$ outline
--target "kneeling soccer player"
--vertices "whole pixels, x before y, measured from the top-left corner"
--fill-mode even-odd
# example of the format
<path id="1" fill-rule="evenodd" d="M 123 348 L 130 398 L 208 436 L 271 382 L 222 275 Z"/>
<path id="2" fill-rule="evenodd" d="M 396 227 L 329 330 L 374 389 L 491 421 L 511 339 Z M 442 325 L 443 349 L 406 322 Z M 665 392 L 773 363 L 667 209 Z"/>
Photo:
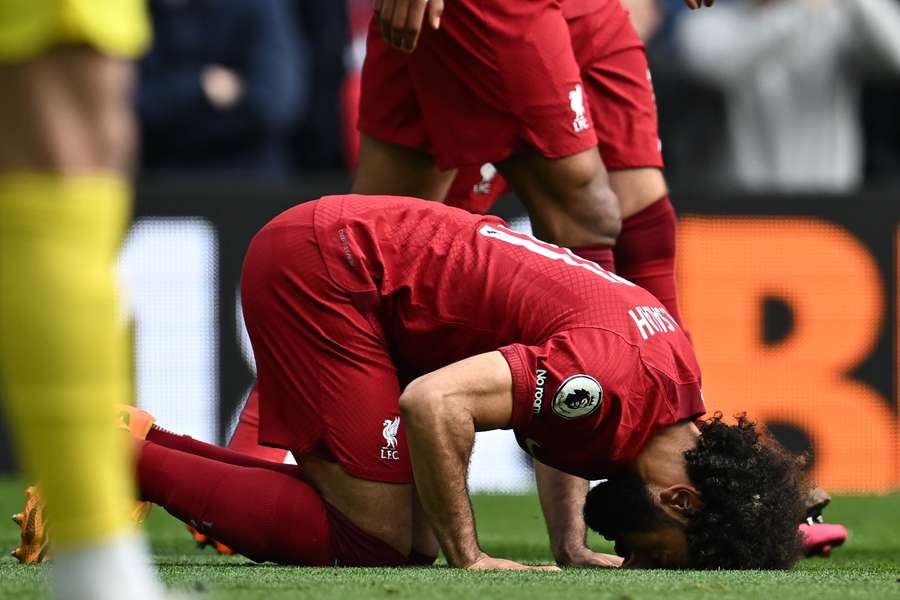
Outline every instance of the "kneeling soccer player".
<path id="1" fill-rule="evenodd" d="M 628 567 L 787 568 L 800 556 L 804 482 L 798 462 L 743 419 L 730 427 L 717 418 L 696 424 L 705 411 L 700 392 L 700 372 L 689 341 L 659 301 L 643 289 L 565 250 L 509 230 L 501 221 L 418 200 L 387 197 L 338 196 L 298 205 L 274 219 L 253 239 L 245 261 L 241 291 L 245 317 L 258 365 L 259 442 L 292 451 L 300 466 L 267 462 L 147 426 L 140 430 L 138 477 L 142 498 L 163 505 L 169 512 L 253 560 L 308 565 L 397 565 L 430 561 L 441 547 L 451 566 L 467 568 L 534 568 L 485 554 L 479 546 L 465 480 L 475 431 L 511 428 L 521 446 L 536 459 L 538 488 L 555 558 L 560 565 L 618 566 L 622 559 L 593 552 L 586 547 L 585 522 L 614 540 Z M 588 494 L 588 479 L 609 479 Z"/>

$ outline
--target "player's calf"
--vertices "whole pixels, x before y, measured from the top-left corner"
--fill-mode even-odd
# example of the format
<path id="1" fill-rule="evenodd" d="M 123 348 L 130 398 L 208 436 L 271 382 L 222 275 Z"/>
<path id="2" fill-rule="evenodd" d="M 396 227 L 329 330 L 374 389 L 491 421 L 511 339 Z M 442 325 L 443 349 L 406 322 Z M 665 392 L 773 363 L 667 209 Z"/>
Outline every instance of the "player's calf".
<path id="1" fill-rule="evenodd" d="M 363 530 L 345 514 L 325 501 L 311 485 L 299 477 L 266 468 L 239 466 L 168 448 L 147 441 L 139 444 L 138 479 L 142 498 L 161 505 L 171 514 L 254 561 L 307 566 L 398 566 L 406 563 L 407 556 L 381 539 Z"/>

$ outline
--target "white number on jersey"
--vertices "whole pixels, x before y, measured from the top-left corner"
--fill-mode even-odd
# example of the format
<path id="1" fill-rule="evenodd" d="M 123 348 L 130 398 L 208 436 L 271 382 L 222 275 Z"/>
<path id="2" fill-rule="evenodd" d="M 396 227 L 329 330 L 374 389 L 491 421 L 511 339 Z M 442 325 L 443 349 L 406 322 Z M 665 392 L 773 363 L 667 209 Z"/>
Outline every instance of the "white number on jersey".
<path id="1" fill-rule="evenodd" d="M 595 263 L 577 256 L 568 249 L 538 240 L 531 236 L 517 232 L 502 226 L 483 225 L 479 230 L 480 234 L 493 239 L 497 239 L 513 245 L 518 246 L 552 260 L 559 260 L 570 266 L 584 269 L 612 283 L 633 286 L 637 285 L 626 279 L 604 269 Z"/>

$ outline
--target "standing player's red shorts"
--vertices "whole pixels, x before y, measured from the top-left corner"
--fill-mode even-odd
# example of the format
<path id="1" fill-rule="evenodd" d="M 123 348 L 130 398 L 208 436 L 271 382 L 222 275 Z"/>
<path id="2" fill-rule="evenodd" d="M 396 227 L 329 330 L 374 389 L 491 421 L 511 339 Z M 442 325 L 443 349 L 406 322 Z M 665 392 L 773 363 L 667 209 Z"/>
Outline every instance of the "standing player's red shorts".
<path id="1" fill-rule="evenodd" d="M 441 169 L 501 161 L 516 153 L 536 151 L 550 159 L 568 156 L 596 146 L 608 169 L 662 167 L 656 109 L 644 48 L 619 0 L 537 1 L 503 0 L 456 0 L 447 3 L 438 32 L 425 28 L 415 51 L 410 56 L 392 48 L 382 39 L 378 24 L 373 18 L 368 37 L 366 61 L 363 65 L 359 129 L 373 138 L 431 153 Z"/>

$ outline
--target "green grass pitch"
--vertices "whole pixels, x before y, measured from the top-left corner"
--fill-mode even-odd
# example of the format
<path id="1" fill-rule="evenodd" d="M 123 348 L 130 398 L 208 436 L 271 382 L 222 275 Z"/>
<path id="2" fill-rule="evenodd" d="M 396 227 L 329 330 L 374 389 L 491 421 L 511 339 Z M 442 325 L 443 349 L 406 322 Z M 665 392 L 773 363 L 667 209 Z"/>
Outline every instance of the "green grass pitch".
<path id="1" fill-rule="evenodd" d="M 686 572 L 567 569 L 560 573 L 467 572 L 448 569 L 443 562 L 432 568 L 380 569 L 330 569 L 285 567 L 268 564 L 259 565 L 239 557 L 223 557 L 196 549 L 179 522 L 157 507 L 147 525 L 159 571 L 168 585 L 186 598 L 278 600 L 291 598 L 342 599 L 511 598 L 515 600 L 583 599 L 711 599 L 715 598 L 804 599 L 900 598 L 900 495 L 876 497 L 838 497 L 827 511 L 828 519 L 848 525 L 851 539 L 829 559 L 806 560 L 790 572 Z M 548 563 L 550 558 L 536 496 L 477 496 L 474 501 L 482 545 L 491 554 L 533 563 Z M 28 600 L 41 597 L 44 575 L 42 566 L 19 566 L 12 557 L 0 557 L 0 599 Z M 20 510 L 22 487 L 17 481 L 0 481 L 0 516 Z M 11 519 L 6 526 L 0 521 L 0 548 L 13 548 L 18 534 Z M 591 539 L 596 548 L 610 549 L 602 540 Z"/>

